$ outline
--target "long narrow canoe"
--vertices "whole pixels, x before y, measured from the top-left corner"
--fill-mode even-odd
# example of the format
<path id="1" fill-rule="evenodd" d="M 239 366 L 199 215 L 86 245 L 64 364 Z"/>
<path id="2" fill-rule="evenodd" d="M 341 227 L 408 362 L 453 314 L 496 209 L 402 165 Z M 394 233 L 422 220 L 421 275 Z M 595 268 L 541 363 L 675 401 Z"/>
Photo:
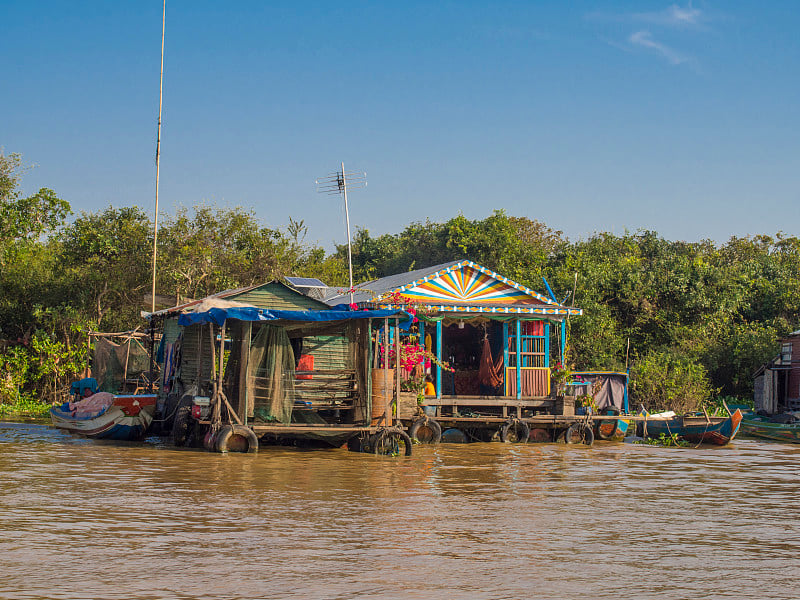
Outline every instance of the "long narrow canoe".
<path id="1" fill-rule="evenodd" d="M 742 420 L 741 429 L 743 435 L 760 438 L 791 443 L 800 443 L 800 422 L 789 424 L 771 422 L 768 418 L 755 415 L 749 415 Z"/>
<path id="2" fill-rule="evenodd" d="M 682 440 L 695 443 L 705 443 L 717 445 L 725 445 L 734 439 L 740 428 L 743 418 L 741 411 L 738 409 L 728 417 L 708 417 L 704 415 L 678 416 L 666 419 L 653 418 L 646 421 L 646 437 L 657 438 L 662 434 L 669 437 L 675 434 Z"/>
<path id="3" fill-rule="evenodd" d="M 141 439 L 152 421 L 156 405 L 156 394 L 144 395 L 114 395 L 112 403 L 96 412 L 85 414 L 75 408 L 75 403 L 64 402 L 64 404 L 51 407 L 50 414 L 52 422 L 55 427 L 91 438 L 98 439 L 131 440 Z"/>

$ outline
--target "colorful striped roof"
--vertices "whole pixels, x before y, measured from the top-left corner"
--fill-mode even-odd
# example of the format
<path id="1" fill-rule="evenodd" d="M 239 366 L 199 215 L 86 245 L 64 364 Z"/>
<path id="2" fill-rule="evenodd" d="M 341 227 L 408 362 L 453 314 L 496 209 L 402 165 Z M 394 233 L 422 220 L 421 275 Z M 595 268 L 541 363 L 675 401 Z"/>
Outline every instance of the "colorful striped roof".
<path id="1" fill-rule="evenodd" d="M 460 260 L 402 274 L 394 275 L 358 285 L 353 298 L 356 303 L 377 303 L 383 305 L 390 295 L 398 293 L 407 299 L 441 312 L 466 312 L 554 315 L 582 315 L 582 310 L 560 305 L 552 299 L 478 264 L 468 260 Z M 334 303 L 343 301 L 340 296 L 327 301 Z"/>

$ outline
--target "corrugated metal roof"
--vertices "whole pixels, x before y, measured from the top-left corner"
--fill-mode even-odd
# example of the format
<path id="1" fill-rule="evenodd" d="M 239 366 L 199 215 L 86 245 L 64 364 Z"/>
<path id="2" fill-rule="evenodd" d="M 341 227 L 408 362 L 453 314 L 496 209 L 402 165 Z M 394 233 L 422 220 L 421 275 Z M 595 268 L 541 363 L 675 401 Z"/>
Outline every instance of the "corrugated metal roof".
<path id="1" fill-rule="evenodd" d="M 319 300 L 307 295 L 279 280 L 272 280 L 268 282 L 256 284 L 249 286 L 225 290 L 200 299 L 193 300 L 176 306 L 160 310 L 153 313 L 143 313 L 144 318 L 148 318 L 154 316 L 162 316 L 186 312 L 196 306 L 209 299 L 225 299 L 245 294 L 273 284 L 277 284 L 292 294 L 297 294 L 299 298 L 309 299 L 308 302 L 316 302 L 321 310 L 326 305 Z M 289 306 L 280 305 L 280 308 L 289 308 Z"/>
<path id="2" fill-rule="evenodd" d="M 464 259 L 441 264 L 425 268 L 389 276 L 354 286 L 353 302 L 357 304 L 367 303 L 387 293 L 420 281 L 426 278 L 455 267 L 469 266 L 503 281 L 506 284 L 517 289 L 539 301 L 534 307 L 538 309 L 551 308 L 567 309 L 572 307 L 563 306 L 532 290 L 483 267 L 472 261 Z M 347 290 L 336 289 L 330 288 L 330 292 L 322 299 L 331 306 L 349 302 Z M 422 302 L 424 304 L 437 305 L 442 304 L 432 300 L 430 303 Z M 574 309 L 578 312 L 572 314 L 582 314 L 581 309 Z M 467 306 L 469 303 L 459 303 L 459 306 Z M 491 305 L 491 302 L 481 304 L 484 306 Z M 529 304 L 526 308 L 532 308 Z"/>
<path id="3" fill-rule="evenodd" d="M 458 264 L 465 261 L 452 261 L 447 263 L 385 277 L 355 285 L 353 299 L 354 303 L 369 302 L 374 298 L 388 292 Z M 327 304 L 334 305 L 349 302 L 349 296 L 347 290 L 330 288 L 330 293 L 324 300 Z"/>
<path id="4" fill-rule="evenodd" d="M 145 315 L 146 318 L 150 316 L 159 316 L 178 312 L 182 312 L 201 303 L 206 299 L 213 298 L 223 299 L 249 291 L 266 284 L 263 283 L 255 285 L 239 288 L 225 290 L 200 299 L 193 300 L 173 307 L 162 309 L 153 313 L 149 313 Z"/>

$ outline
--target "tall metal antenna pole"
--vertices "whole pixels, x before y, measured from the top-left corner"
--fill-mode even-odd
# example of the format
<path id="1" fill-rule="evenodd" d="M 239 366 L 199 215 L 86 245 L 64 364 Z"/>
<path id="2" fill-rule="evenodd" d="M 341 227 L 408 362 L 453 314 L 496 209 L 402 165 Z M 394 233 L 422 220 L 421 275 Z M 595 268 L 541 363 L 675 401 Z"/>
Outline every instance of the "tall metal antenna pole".
<path id="1" fill-rule="evenodd" d="M 347 199 L 347 192 L 346 175 L 343 162 L 341 164 L 341 170 L 342 180 L 341 187 L 344 199 L 344 203 L 346 219 L 347 236 L 348 246 L 349 287 L 349 296 L 350 304 L 353 304 L 353 281 L 352 258 L 352 252 L 350 226 L 348 202 Z"/>
<path id="2" fill-rule="evenodd" d="M 329 175 L 316 181 L 319 193 L 340 194 L 343 196 L 345 210 L 347 234 L 348 248 L 349 288 L 349 294 L 350 304 L 353 304 L 353 290 L 352 247 L 350 227 L 349 211 L 347 193 L 348 188 L 353 188 L 366 187 L 367 183 L 366 178 L 366 173 L 350 172 L 346 172 L 344 168 L 344 164 L 342 161 L 340 171 Z"/>
<path id="3" fill-rule="evenodd" d="M 163 97 L 163 80 L 164 46 L 165 18 L 166 0 L 163 1 L 162 23 L 161 57 L 160 80 L 160 89 L 156 156 L 156 178 L 155 201 L 154 233 L 152 267 L 152 312 L 155 313 L 156 299 L 156 264 L 159 202 L 160 153 L 160 143 Z"/>

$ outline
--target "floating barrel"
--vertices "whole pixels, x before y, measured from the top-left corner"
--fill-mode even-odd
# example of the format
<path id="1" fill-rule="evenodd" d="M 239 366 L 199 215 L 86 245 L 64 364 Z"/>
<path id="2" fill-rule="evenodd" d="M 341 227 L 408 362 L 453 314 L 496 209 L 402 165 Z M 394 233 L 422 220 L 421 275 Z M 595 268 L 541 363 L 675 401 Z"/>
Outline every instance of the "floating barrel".
<path id="1" fill-rule="evenodd" d="M 455 428 L 450 428 L 445 430 L 442 434 L 441 438 L 441 442 L 446 443 L 467 443 L 468 441 L 466 436 L 462 430 Z"/>
<path id="2" fill-rule="evenodd" d="M 552 437 L 550 431 L 544 428 L 535 428 L 531 430 L 529 436 L 529 442 L 540 443 L 547 443 L 552 441 Z"/>

